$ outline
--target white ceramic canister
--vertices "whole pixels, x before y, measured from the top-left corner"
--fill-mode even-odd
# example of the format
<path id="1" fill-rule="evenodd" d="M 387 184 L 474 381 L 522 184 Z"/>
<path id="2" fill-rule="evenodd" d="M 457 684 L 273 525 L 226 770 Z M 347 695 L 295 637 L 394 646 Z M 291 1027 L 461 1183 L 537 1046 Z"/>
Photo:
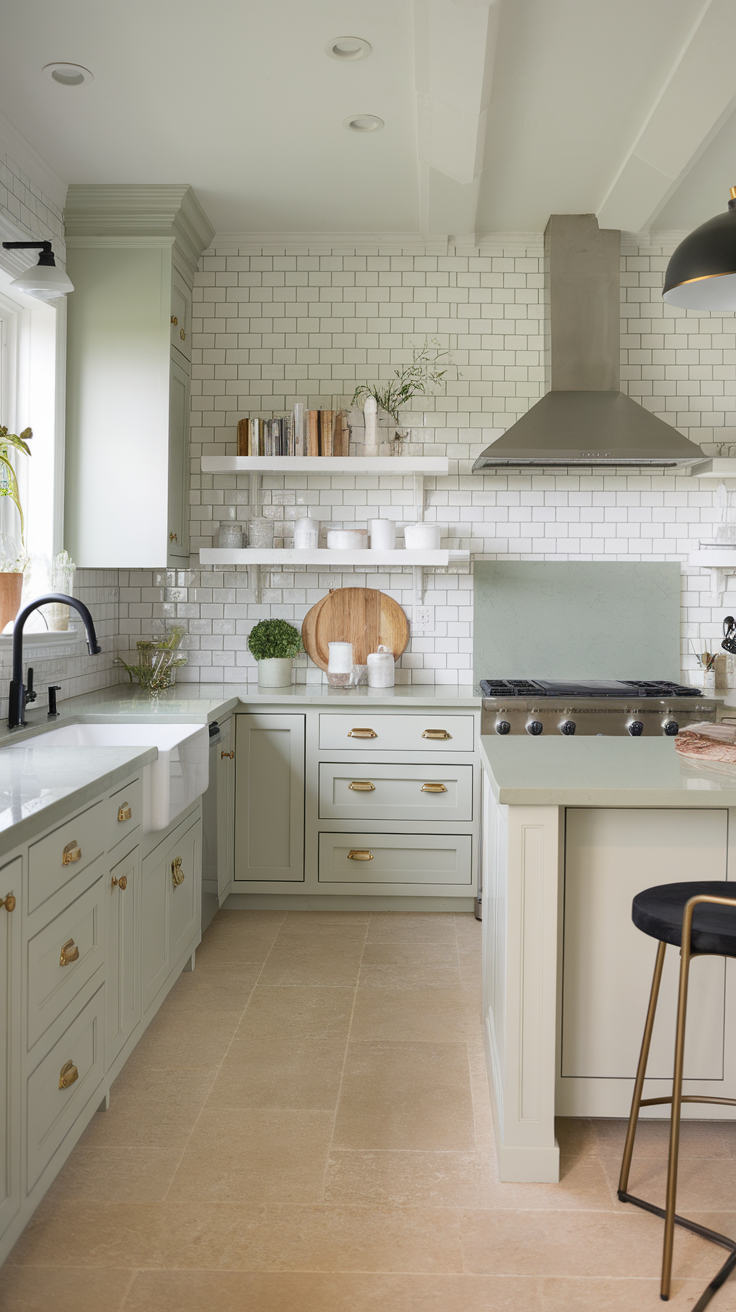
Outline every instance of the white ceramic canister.
<path id="1" fill-rule="evenodd" d="M 367 454 L 377 454 L 378 446 L 377 421 L 377 402 L 373 396 L 369 396 L 365 398 L 363 409 L 364 410 L 365 432 L 364 440 Z"/>
<path id="2" fill-rule="evenodd" d="M 353 643 L 336 641 L 328 643 L 328 664 L 327 679 L 329 686 L 347 688 L 353 684 Z"/>
<path id="3" fill-rule="evenodd" d="M 380 645 L 375 653 L 369 653 L 367 657 L 368 671 L 368 682 L 370 688 L 390 688 L 394 686 L 395 680 L 395 660 L 392 650 L 384 645 Z"/>
<path id="4" fill-rule="evenodd" d="M 310 517 L 305 517 L 296 520 L 294 526 L 294 549 L 314 549 L 318 547 L 319 537 L 319 522 Z"/>
<path id="5" fill-rule="evenodd" d="M 394 521 L 381 518 L 369 520 L 370 538 L 370 544 L 371 550 L 395 550 L 396 527 Z"/>
<path id="6" fill-rule="evenodd" d="M 442 525 L 430 522 L 420 522 L 412 524 L 407 524 L 404 529 L 405 547 L 409 550 L 436 550 L 440 548 L 441 542 Z"/>
<path id="7" fill-rule="evenodd" d="M 366 530 L 346 529 L 332 529 L 327 532 L 327 548 L 333 550 L 343 550 L 364 549 L 368 548 L 368 535 Z"/>

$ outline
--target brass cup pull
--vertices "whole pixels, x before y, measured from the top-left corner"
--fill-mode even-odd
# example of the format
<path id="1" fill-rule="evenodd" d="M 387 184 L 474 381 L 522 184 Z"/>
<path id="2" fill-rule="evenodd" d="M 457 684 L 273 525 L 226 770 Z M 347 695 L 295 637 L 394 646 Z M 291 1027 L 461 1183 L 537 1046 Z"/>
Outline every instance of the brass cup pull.
<path id="1" fill-rule="evenodd" d="M 80 860 L 82 856 L 82 851 L 75 839 L 73 840 L 63 848 L 62 863 L 65 866 L 72 864 Z"/>
<path id="2" fill-rule="evenodd" d="M 452 735 L 445 729 L 428 729 L 423 732 L 422 737 L 426 739 L 435 740 L 446 740 L 451 739 Z"/>
<path id="3" fill-rule="evenodd" d="M 62 946 L 60 954 L 60 966 L 63 967 L 79 959 L 79 949 L 72 938 Z"/>
<path id="4" fill-rule="evenodd" d="M 69 1087 L 78 1080 L 79 1076 L 78 1070 L 71 1060 L 65 1063 L 60 1072 L 59 1079 L 59 1089 L 65 1089 Z"/>
<path id="5" fill-rule="evenodd" d="M 423 784 L 420 791 L 428 793 L 446 793 L 447 789 L 445 785 L 441 783 L 428 782 Z"/>
<path id="6" fill-rule="evenodd" d="M 180 331 L 180 338 L 182 341 L 186 340 L 186 333 L 183 327 Z"/>
<path id="7" fill-rule="evenodd" d="M 348 786 L 350 790 L 366 792 L 375 791 L 375 785 L 369 781 L 363 781 L 353 780 Z"/>
<path id="8" fill-rule="evenodd" d="M 234 749 L 228 752 L 221 751 L 221 759 L 234 759 Z"/>
<path id="9" fill-rule="evenodd" d="M 178 542 L 178 538 L 176 533 L 170 532 L 169 537 L 169 541 L 173 543 L 174 542 Z"/>
<path id="10" fill-rule="evenodd" d="M 354 728 L 349 731 L 347 736 L 351 737 L 367 739 L 372 739 L 377 738 L 377 734 L 373 729 L 367 728 Z"/>
<path id="11" fill-rule="evenodd" d="M 118 886 L 123 893 L 127 887 L 127 877 L 123 874 L 119 879 L 113 876 L 111 880 L 111 887 Z"/>
<path id="12" fill-rule="evenodd" d="M 171 315 L 171 325 L 176 326 L 178 325 L 178 320 L 177 316 L 173 315 Z"/>
<path id="13" fill-rule="evenodd" d="M 12 913 L 17 904 L 16 898 L 11 892 L 4 899 L 0 899 L 0 906 L 4 906 L 7 912 Z"/>
<path id="14" fill-rule="evenodd" d="M 122 822 L 130 820 L 132 817 L 132 810 L 130 805 L 126 803 L 120 806 L 118 812 L 118 817 L 117 815 L 118 822 Z"/>
<path id="15" fill-rule="evenodd" d="M 171 864 L 172 882 L 174 887 L 177 887 L 184 882 L 185 876 L 182 870 L 182 858 L 178 857 L 173 860 Z"/>
<path id="16" fill-rule="evenodd" d="M 367 850 L 359 850 L 353 849 L 348 854 L 348 859 L 359 861 L 368 861 L 373 859 L 373 854 Z"/>

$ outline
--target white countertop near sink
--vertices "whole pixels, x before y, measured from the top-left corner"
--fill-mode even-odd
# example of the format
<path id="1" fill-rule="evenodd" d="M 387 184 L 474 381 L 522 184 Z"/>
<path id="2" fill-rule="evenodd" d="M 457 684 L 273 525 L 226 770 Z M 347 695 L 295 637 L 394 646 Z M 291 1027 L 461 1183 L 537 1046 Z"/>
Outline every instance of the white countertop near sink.
<path id="1" fill-rule="evenodd" d="M 481 758 L 495 796 L 501 804 L 534 806 L 697 807 L 736 807 L 736 768 L 689 765 L 675 750 L 673 739 L 658 738 L 580 737 L 537 739 L 513 736 L 501 739 L 495 736 L 481 736 Z"/>

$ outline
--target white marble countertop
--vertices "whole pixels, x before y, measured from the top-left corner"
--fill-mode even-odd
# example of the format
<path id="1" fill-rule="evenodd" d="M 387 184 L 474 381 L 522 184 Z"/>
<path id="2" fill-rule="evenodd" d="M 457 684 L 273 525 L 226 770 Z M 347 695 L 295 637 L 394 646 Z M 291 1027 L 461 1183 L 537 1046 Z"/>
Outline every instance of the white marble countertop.
<path id="1" fill-rule="evenodd" d="M 531 738 L 513 736 L 501 739 L 495 736 L 481 736 L 481 759 L 496 798 L 503 805 L 530 805 L 648 807 L 736 807 L 736 768 L 689 765 L 677 753 L 672 739 L 607 737 Z"/>

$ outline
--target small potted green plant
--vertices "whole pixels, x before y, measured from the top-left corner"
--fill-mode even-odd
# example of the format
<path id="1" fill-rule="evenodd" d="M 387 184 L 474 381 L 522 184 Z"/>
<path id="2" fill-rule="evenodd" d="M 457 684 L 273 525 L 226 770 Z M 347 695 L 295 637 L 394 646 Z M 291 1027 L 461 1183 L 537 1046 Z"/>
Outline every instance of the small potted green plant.
<path id="1" fill-rule="evenodd" d="M 269 619 L 258 622 L 251 631 L 248 640 L 249 649 L 257 661 L 259 687 L 281 687 L 291 684 L 293 658 L 303 650 L 301 635 L 295 627 L 282 619 Z"/>

